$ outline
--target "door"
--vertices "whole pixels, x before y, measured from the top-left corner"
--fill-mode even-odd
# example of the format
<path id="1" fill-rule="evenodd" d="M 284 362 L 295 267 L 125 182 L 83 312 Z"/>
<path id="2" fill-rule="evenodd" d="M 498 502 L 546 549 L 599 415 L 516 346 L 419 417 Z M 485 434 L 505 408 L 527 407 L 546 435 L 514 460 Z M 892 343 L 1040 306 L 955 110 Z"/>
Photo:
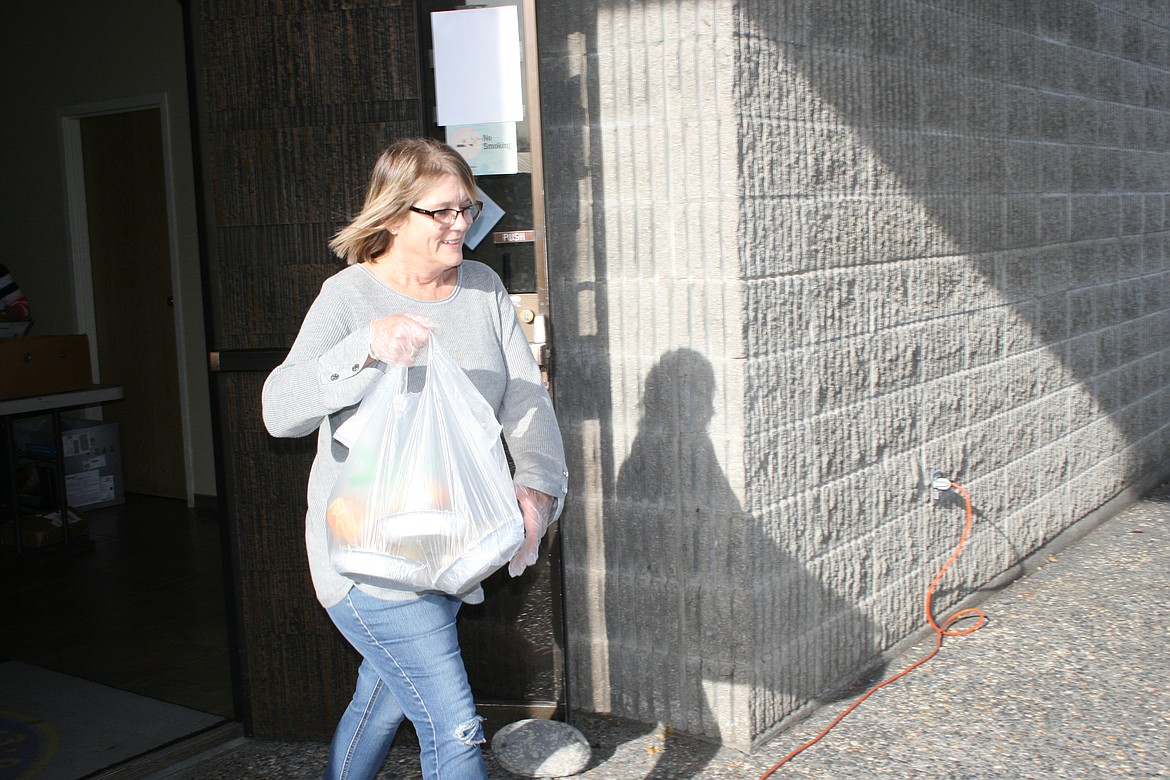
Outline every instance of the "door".
<path id="1" fill-rule="evenodd" d="M 102 383 L 121 385 L 125 390 L 125 401 L 103 406 L 103 419 L 119 423 L 125 491 L 186 500 L 186 482 L 175 326 L 171 282 L 166 186 L 160 109 L 152 108 L 81 118 L 80 127 L 95 318 L 99 378 Z"/>
<path id="2" fill-rule="evenodd" d="M 515 6 L 521 45 L 520 93 L 523 99 L 523 120 L 502 129 L 510 143 L 514 133 L 515 172 L 498 173 L 500 158 L 483 163 L 482 139 L 499 123 L 488 124 L 486 133 L 480 126 L 445 127 L 430 123 L 429 133 L 461 150 L 460 138 L 473 137 L 471 153 L 463 152 L 472 166 L 480 189 L 503 213 L 475 247 L 465 246 L 465 256 L 487 264 L 503 278 L 551 391 L 547 262 L 545 257 L 542 148 L 540 142 L 538 63 L 535 33 L 535 4 L 530 0 L 476 0 L 474 8 Z M 559 548 L 555 524 L 544 544 L 538 565 L 515 581 L 503 569 L 485 583 L 485 602 L 460 611 L 460 634 L 465 662 L 481 713 L 489 718 L 489 727 L 522 717 L 551 717 L 561 712 L 565 703 L 560 602 Z M 431 107 L 436 109 L 436 74 L 431 14 L 467 8 L 450 0 L 421 0 L 424 90 Z M 437 109 L 426 114 L 437 118 Z"/>
<path id="3" fill-rule="evenodd" d="M 264 376 L 283 358 L 323 281 L 344 266 L 327 249 L 329 237 L 359 210 L 371 166 L 389 139 L 426 133 L 444 139 L 444 129 L 428 124 L 435 89 L 428 59 L 431 0 L 374 0 L 369 3 L 229 4 L 198 0 L 188 3 L 200 138 L 204 244 L 217 415 L 216 448 L 234 572 L 242 685 L 240 711 L 252 736 L 268 739 L 328 739 L 351 693 L 358 660 L 330 623 L 311 590 L 304 559 L 304 495 L 315 437 L 275 440 L 263 429 L 258 401 Z M 490 729 L 520 717 L 553 715 L 564 702 L 557 570 L 548 551 L 519 580 L 500 574 L 488 581 L 486 604 L 460 610 L 462 648 L 477 701 Z M 534 342 L 542 335 L 543 209 L 532 196 L 540 158 L 526 141 L 527 174 L 483 177 L 483 187 L 506 213 L 481 245 L 467 254 L 495 268 L 513 292 Z M 536 101 L 529 98 L 529 118 L 517 131 L 535 137 Z"/>

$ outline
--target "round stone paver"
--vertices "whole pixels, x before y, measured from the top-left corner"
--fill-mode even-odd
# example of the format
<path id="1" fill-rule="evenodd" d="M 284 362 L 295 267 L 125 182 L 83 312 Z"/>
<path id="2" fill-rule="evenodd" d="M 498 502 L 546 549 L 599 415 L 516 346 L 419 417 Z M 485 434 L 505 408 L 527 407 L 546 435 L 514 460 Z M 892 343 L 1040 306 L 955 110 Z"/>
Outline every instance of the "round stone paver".
<path id="1" fill-rule="evenodd" d="M 581 732 L 569 724 L 557 721 L 534 719 L 525 719 L 506 725 L 497 732 L 491 742 L 492 754 L 503 768 L 515 775 L 532 778 L 550 778 L 571 776 L 581 772 L 588 766 L 591 756 L 591 749 L 588 741 Z"/>

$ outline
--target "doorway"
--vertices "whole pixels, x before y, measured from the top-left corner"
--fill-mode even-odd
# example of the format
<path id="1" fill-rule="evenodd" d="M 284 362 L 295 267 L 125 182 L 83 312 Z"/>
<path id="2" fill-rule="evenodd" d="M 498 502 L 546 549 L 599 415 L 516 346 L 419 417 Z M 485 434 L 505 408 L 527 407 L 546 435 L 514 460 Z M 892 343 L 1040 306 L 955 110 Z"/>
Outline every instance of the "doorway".
<path id="1" fill-rule="evenodd" d="M 62 110 L 61 120 L 79 332 L 88 334 L 95 380 L 124 387 L 126 400 L 102 408 L 102 420 L 119 423 L 126 492 L 184 500 L 193 506 L 192 467 L 180 369 L 182 358 L 176 329 L 174 276 L 175 236 L 167 137 L 168 113 L 166 97 L 161 95 Z"/>
<path id="2" fill-rule="evenodd" d="M 181 345 L 175 343 L 179 325 L 169 301 L 175 248 L 165 95 L 61 110 L 59 114 L 66 185 L 78 333 L 88 334 L 95 379 L 125 387 L 126 400 L 103 405 L 103 420 L 120 424 L 125 500 L 109 505 L 80 507 L 88 527 L 82 544 L 43 550 L 14 562 L 5 555 L 0 587 L 5 605 L 1 657 L 58 673 L 60 686 L 37 694 L 49 702 L 70 684 L 106 686 L 120 702 L 137 696 L 209 715 L 199 722 L 228 721 L 234 713 L 229 624 L 226 609 L 219 516 L 213 507 L 194 508 L 186 463 L 187 430 L 178 412 Z M 170 387 L 138 383 L 135 373 L 159 374 Z M 70 722 L 58 736 L 71 742 L 79 738 Z M 156 744 L 143 744 L 150 750 L 183 735 L 181 728 Z M 142 299 L 155 298 L 164 305 L 149 307 Z M 167 750 L 187 751 L 176 743 Z M 142 367 L 163 366 L 152 373 Z"/>
<path id="3" fill-rule="evenodd" d="M 124 484 L 128 492 L 171 498 L 186 498 L 175 330 L 171 284 L 160 110 L 148 109 L 80 118 L 88 236 L 96 329 L 91 335 L 96 341 L 100 382 L 123 386 L 127 400 L 104 408 L 103 420 L 118 423 L 123 451 Z"/>

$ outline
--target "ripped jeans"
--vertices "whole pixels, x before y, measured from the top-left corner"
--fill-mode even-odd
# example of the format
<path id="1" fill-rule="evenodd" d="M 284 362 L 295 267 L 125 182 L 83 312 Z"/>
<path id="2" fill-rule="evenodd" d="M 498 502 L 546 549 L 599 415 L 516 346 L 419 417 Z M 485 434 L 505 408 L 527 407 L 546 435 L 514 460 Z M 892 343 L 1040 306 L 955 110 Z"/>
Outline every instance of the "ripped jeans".
<path id="1" fill-rule="evenodd" d="M 340 631 L 362 656 L 354 697 L 340 719 L 331 744 L 325 780 L 373 780 L 384 761 L 403 717 L 410 719 L 418 736 L 423 777 L 427 780 L 486 780 L 487 774 L 480 745 L 484 741 L 482 719 L 477 716 L 458 643 L 455 619 L 461 603 L 458 599 L 432 593 L 411 601 L 386 601 L 369 596 L 355 587 L 327 612 Z"/>

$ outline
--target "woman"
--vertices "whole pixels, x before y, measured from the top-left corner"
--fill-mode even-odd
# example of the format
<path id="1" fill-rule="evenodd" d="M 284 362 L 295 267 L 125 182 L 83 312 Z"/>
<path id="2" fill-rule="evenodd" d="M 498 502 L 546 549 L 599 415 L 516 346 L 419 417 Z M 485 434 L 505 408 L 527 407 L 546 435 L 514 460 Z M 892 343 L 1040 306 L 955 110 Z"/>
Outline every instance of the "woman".
<path id="1" fill-rule="evenodd" d="M 463 235 L 479 213 L 473 174 L 461 156 L 448 146 L 429 139 L 404 139 L 391 144 L 376 162 L 361 213 L 329 243 L 350 266 L 324 282 L 285 361 L 266 380 L 263 391 L 263 420 L 273 436 L 301 436 L 317 430 L 317 453 L 309 475 L 306 537 L 309 563 L 316 594 L 339 630 L 363 656 L 353 699 L 340 720 L 330 748 L 327 778 L 374 778 L 404 717 L 411 720 L 419 739 L 424 777 L 448 780 L 487 778 L 480 746 L 484 739 L 458 646 L 455 620 L 461 601 L 445 594 L 404 592 L 358 584 L 338 574 L 329 563 L 326 535 L 326 499 L 348 451 L 332 435 L 381 376 L 383 364 L 411 365 L 433 332 L 495 410 L 515 465 L 514 480 L 525 523 L 525 541 L 508 568 L 514 577 L 535 561 L 540 537 L 560 513 L 568 486 L 563 447 L 552 406 L 507 292 L 490 268 L 462 257 Z M 478 604 L 483 598 L 481 588 L 461 600 Z"/>

